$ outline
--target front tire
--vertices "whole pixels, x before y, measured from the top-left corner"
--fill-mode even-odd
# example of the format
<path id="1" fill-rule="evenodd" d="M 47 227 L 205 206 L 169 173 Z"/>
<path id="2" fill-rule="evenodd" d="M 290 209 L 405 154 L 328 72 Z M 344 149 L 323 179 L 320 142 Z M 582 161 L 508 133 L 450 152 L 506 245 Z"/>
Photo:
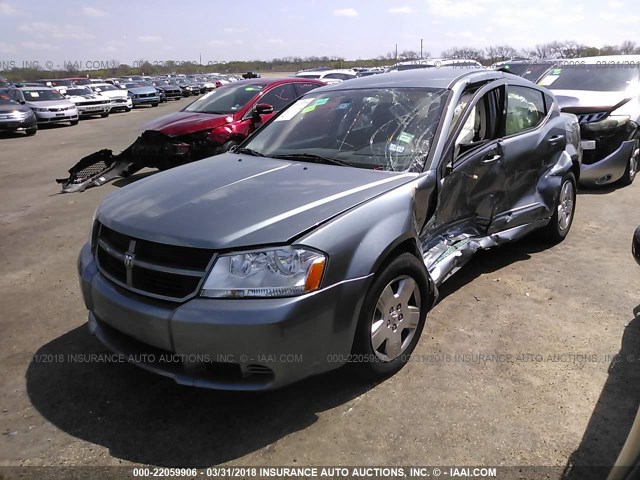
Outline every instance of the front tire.
<path id="1" fill-rule="evenodd" d="M 109 117 L 110 113 L 109 112 L 105 112 L 100 114 L 101 118 L 105 118 Z"/>
<path id="2" fill-rule="evenodd" d="M 549 223 L 542 231 L 544 239 L 551 244 L 556 244 L 562 242 L 567 235 L 571 227 L 574 217 L 576 201 L 576 183 L 574 173 L 567 173 L 562 180 L 557 202 L 553 214 Z"/>
<path id="3" fill-rule="evenodd" d="M 627 186 L 633 183 L 638 170 L 638 166 L 640 159 L 640 141 L 636 141 L 636 147 L 632 153 L 624 173 L 618 183 L 622 186 Z"/>
<path id="4" fill-rule="evenodd" d="M 154 103 L 153 102 L 152 107 L 158 107 L 159 103 Z"/>
<path id="5" fill-rule="evenodd" d="M 403 253 L 387 264 L 376 276 L 364 299 L 354 340 L 353 349 L 360 373 L 368 377 L 385 377 L 398 371 L 405 365 L 416 346 L 424 326 L 429 303 L 428 280 L 423 263 L 410 253 Z"/>
<path id="6" fill-rule="evenodd" d="M 72 120 L 74 121 L 70 121 L 70 125 L 73 126 L 78 125 L 79 121 L 80 120 Z"/>
<path id="7" fill-rule="evenodd" d="M 36 134 L 37 132 L 37 127 L 32 127 L 34 128 L 28 128 L 25 132 L 27 136 L 32 136 Z"/>
<path id="8" fill-rule="evenodd" d="M 232 140 L 225 142 L 220 148 L 220 153 L 228 152 L 231 148 L 239 144 L 239 143 L 233 140 Z"/>

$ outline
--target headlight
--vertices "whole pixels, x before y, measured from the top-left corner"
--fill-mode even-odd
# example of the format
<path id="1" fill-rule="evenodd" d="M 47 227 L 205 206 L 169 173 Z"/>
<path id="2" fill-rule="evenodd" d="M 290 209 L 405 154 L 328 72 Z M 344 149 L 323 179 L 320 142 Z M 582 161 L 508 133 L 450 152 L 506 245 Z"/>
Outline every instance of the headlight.
<path id="1" fill-rule="evenodd" d="M 48 112 L 48 109 L 46 108 L 39 108 L 35 107 L 37 108 L 33 108 L 33 111 L 40 112 Z"/>
<path id="2" fill-rule="evenodd" d="M 596 132 L 600 132 L 606 130 L 616 129 L 624 125 L 630 121 L 630 116 L 619 116 L 611 115 L 600 121 L 585 124 L 581 127 L 586 131 Z"/>
<path id="3" fill-rule="evenodd" d="M 321 253 L 304 248 L 287 247 L 277 249 L 258 251 L 243 252 L 219 256 L 206 280 L 201 295 L 206 297 L 217 298 L 268 297 L 282 297 L 298 295 L 319 289 L 326 261 L 326 257 Z"/>

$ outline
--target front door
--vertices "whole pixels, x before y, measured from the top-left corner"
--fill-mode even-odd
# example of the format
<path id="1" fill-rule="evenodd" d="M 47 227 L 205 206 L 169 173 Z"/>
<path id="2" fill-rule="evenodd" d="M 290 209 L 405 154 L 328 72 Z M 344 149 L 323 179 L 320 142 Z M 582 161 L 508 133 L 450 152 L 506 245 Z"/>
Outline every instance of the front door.
<path id="1" fill-rule="evenodd" d="M 464 234 L 478 237 L 485 235 L 494 215 L 506 202 L 506 178 L 502 150 L 497 133 L 497 119 L 503 101 L 502 90 L 497 87 L 485 92 L 481 91 L 471 100 L 470 105 L 459 105 L 455 107 L 464 111 L 453 127 L 451 135 L 452 140 L 446 148 L 441 170 L 436 208 L 433 216 L 427 225 L 428 236 L 441 235 L 448 237 Z M 464 94 L 459 101 L 466 102 Z"/>

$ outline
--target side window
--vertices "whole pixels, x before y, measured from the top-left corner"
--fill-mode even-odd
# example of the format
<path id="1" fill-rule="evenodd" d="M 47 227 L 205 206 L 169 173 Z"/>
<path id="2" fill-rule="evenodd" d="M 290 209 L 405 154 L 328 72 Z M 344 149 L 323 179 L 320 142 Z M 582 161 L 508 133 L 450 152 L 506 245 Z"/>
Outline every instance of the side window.
<path id="1" fill-rule="evenodd" d="M 536 127 L 544 120 L 546 113 L 543 92 L 531 88 L 518 86 L 507 86 L 507 111 L 505 133 L 506 137 Z"/>
<path id="2" fill-rule="evenodd" d="M 323 78 L 328 79 L 342 79 L 342 78 L 341 74 L 337 73 L 332 73 L 324 76 Z"/>
<path id="3" fill-rule="evenodd" d="M 454 159 L 468 151 L 482 144 L 493 137 L 493 124 L 491 111 L 495 111 L 494 103 L 496 96 L 494 91 L 490 91 L 478 100 L 472 108 L 467 117 L 463 119 L 462 127 L 456 138 L 454 145 Z"/>
<path id="4" fill-rule="evenodd" d="M 299 97 L 308 92 L 314 89 L 319 87 L 320 85 L 313 83 L 296 83 L 292 84 L 294 85 L 296 92 L 296 97 Z"/>
<path id="5" fill-rule="evenodd" d="M 291 84 L 283 84 L 285 85 L 280 85 L 266 92 L 258 101 L 258 103 L 263 103 L 272 105 L 274 109 L 274 112 L 278 112 L 287 105 L 297 98 L 296 92 Z"/>
<path id="6" fill-rule="evenodd" d="M 18 90 L 12 90 L 9 92 L 9 96 L 15 101 L 19 101 L 18 102 L 22 101 L 22 96 Z"/>

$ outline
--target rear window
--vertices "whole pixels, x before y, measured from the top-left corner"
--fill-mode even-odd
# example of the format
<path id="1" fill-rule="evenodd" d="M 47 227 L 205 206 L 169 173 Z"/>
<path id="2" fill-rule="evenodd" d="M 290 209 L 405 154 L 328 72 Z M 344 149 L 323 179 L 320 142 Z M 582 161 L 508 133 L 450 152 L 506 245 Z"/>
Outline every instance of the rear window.
<path id="1" fill-rule="evenodd" d="M 638 81 L 640 70 L 640 65 L 578 65 L 570 67 L 553 68 L 543 77 L 537 83 L 551 89 L 564 90 L 616 91 L 624 91 L 638 86 Z"/>

